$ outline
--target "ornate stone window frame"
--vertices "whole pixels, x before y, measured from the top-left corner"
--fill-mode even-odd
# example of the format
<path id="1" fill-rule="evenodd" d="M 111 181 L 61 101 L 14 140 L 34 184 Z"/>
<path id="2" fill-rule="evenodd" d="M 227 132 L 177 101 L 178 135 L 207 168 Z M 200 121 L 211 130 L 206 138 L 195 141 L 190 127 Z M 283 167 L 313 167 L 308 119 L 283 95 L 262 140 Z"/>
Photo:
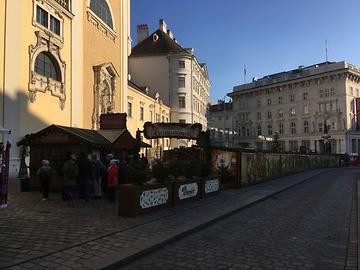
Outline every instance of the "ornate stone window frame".
<path id="1" fill-rule="evenodd" d="M 29 49 L 29 72 L 30 76 L 29 83 L 29 99 L 32 104 L 36 101 L 36 96 L 37 92 L 46 93 L 48 90 L 54 96 L 59 98 L 60 106 L 61 110 L 63 110 L 65 106 L 66 96 L 66 90 L 65 86 L 66 76 L 66 63 L 62 59 L 60 54 L 60 50 L 62 47 L 64 45 L 55 38 L 52 32 L 48 31 L 45 34 L 41 31 L 36 31 L 37 42 L 35 46 L 30 44 Z M 52 55 L 56 61 L 59 67 L 61 77 L 61 81 L 57 81 L 51 78 L 42 75 L 35 72 L 35 63 L 38 56 L 41 52 L 46 52 Z"/>
<path id="2" fill-rule="evenodd" d="M 114 42 L 116 41 L 117 36 L 116 31 L 116 27 L 112 9 L 107 0 L 107 3 L 112 17 L 113 29 L 111 28 L 99 17 L 90 9 L 90 4 L 91 0 L 88 0 L 87 9 L 87 20 L 92 24 L 101 32 L 108 38 Z"/>
<path id="3" fill-rule="evenodd" d="M 94 99 L 92 121 L 92 129 L 96 130 L 100 128 L 100 115 L 103 113 L 111 113 L 115 111 L 116 82 L 116 78 L 120 76 L 119 75 L 112 63 L 106 63 L 93 67 L 94 73 L 94 84 L 93 89 Z"/>

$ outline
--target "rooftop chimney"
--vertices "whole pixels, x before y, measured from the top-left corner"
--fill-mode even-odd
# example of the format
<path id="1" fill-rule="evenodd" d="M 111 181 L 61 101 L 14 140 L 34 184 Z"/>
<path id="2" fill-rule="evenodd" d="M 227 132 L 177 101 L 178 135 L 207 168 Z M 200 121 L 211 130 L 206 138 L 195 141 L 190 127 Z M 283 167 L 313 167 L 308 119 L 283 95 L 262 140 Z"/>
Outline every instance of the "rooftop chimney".
<path id="1" fill-rule="evenodd" d="M 137 44 L 138 44 L 144 40 L 149 36 L 149 28 L 147 24 L 140 24 L 142 25 L 137 25 Z"/>
<path id="2" fill-rule="evenodd" d="M 168 29 L 167 32 L 168 36 L 172 39 L 174 39 L 173 33 L 169 30 L 171 29 Z"/>
<path id="3" fill-rule="evenodd" d="M 166 22 L 162 19 L 160 19 L 159 22 L 159 29 L 163 31 L 165 33 L 167 33 L 167 27 Z"/>

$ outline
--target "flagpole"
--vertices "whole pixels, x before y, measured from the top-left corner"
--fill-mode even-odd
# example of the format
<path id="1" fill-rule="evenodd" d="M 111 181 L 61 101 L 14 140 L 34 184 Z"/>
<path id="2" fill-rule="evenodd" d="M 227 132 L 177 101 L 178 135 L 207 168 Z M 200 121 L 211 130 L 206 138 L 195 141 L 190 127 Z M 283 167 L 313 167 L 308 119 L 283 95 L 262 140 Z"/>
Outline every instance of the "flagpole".
<path id="1" fill-rule="evenodd" d="M 246 72 L 247 74 L 246 68 L 246 64 L 244 64 L 244 84 L 246 84 Z"/>
<path id="2" fill-rule="evenodd" d="M 328 62 L 328 45 L 327 47 L 328 43 L 327 38 L 325 41 L 325 48 L 326 58 L 326 62 Z"/>

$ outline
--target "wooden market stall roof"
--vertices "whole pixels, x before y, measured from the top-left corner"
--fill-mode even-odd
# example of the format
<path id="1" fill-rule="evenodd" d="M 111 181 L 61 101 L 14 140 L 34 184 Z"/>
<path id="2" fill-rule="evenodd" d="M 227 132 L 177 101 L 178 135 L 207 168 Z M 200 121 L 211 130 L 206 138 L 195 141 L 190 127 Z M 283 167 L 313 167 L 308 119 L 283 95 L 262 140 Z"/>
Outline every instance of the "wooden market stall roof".
<path id="1" fill-rule="evenodd" d="M 18 145 L 52 144 L 67 144 L 75 142 L 88 144 L 97 147 L 113 148 L 119 150 L 132 150 L 136 148 L 136 139 L 132 137 L 127 129 L 92 130 L 58 125 L 51 125 L 36 133 L 25 136 L 25 138 L 18 142 Z M 151 146 L 140 141 L 140 147 L 151 147 Z"/>

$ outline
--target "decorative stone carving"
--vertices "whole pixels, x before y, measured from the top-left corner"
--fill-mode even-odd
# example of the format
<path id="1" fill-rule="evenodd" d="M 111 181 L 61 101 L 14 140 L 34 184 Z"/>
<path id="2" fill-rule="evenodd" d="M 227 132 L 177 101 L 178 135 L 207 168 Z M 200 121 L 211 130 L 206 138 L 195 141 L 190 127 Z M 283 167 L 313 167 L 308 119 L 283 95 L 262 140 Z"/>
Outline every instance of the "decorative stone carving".
<path id="1" fill-rule="evenodd" d="M 87 13 L 87 20 L 92 24 L 101 32 L 108 38 L 114 42 L 116 41 L 116 36 L 115 32 L 106 25 L 90 10 L 88 10 Z"/>
<path id="2" fill-rule="evenodd" d="M 94 98 L 93 110 L 92 121 L 92 129 L 99 129 L 100 125 L 100 115 L 114 112 L 115 108 L 116 78 L 119 76 L 114 66 L 110 63 L 106 63 L 101 65 L 93 67 L 94 71 L 94 84 L 93 88 Z"/>
<path id="3" fill-rule="evenodd" d="M 60 102 L 60 108 L 63 110 L 65 106 L 66 96 L 65 80 L 66 64 L 62 59 L 60 54 L 60 50 L 63 46 L 61 42 L 54 38 L 53 34 L 49 31 L 44 32 L 40 31 L 36 31 L 37 42 L 35 46 L 30 44 L 29 49 L 30 68 L 29 72 L 30 76 L 29 83 L 29 99 L 32 103 L 36 101 L 36 94 L 38 91 L 44 93 L 48 91 L 54 96 L 59 98 Z M 53 79 L 39 74 L 35 72 L 35 63 L 38 56 L 41 52 L 46 52 L 52 55 L 58 64 L 61 78 L 61 81 L 57 81 Z"/>

